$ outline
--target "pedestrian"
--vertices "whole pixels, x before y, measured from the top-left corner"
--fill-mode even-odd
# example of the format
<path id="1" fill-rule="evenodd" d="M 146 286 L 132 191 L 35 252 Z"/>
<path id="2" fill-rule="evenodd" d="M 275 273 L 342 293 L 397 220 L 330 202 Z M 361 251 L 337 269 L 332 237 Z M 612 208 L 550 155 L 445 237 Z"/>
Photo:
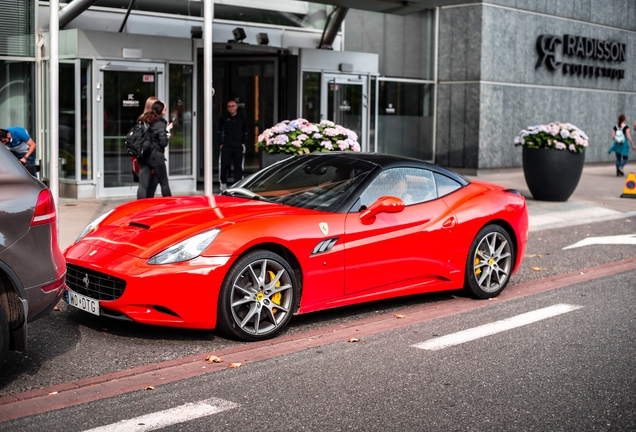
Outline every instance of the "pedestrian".
<path id="1" fill-rule="evenodd" d="M 629 127 L 625 123 L 626 118 L 624 114 L 621 114 L 618 119 L 618 123 L 613 127 L 612 134 L 613 144 L 607 153 L 616 152 L 616 176 L 624 176 L 623 168 L 627 162 L 629 153 L 629 145 L 636 151 L 636 147 L 633 142 L 630 134 Z"/>
<path id="2" fill-rule="evenodd" d="M 157 187 L 159 183 L 158 179 L 154 171 L 151 171 L 148 186 L 146 190 L 146 198 L 153 198 L 155 195 Z M 140 121 L 144 114 L 152 110 L 152 105 L 159 100 L 157 97 L 152 96 L 148 97 L 145 104 L 143 113 L 139 116 L 138 121 Z M 133 175 L 135 176 L 137 183 L 139 180 L 139 165 L 138 161 L 135 157 L 131 157 L 132 161 L 133 171 Z"/>
<path id="3" fill-rule="evenodd" d="M 148 134 L 152 142 L 153 149 L 148 157 L 143 159 L 138 159 L 139 167 L 139 185 L 137 193 L 137 199 L 143 199 L 147 197 L 147 191 L 151 175 L 151 171 L 154 171 L 161 187 L 161 192 L 163 197 L 171 196 L 165 157 L 165 149 L 168 144 L 168 136 L 169 128 L 165 118 L 166 106 L 163 101 L 155 101 L 152 106 L 152 109 L 142 115 L 141 120 L 149 124 Z"/>
<path id="4" fill-rule="evenodd" d="M 0 140 L 22 163 L 33 176 L 36 176 L 35 161 L 35 154 L 36 144 L 25 129 L 22 127 L 16 126 L 4 129 L 0 129 Z"/>
<path id="5" fill-rule="evenodd" d="M 227 187 L 227 181 L 228 173 L 231 163 L 233 166 L 235 183 L 239 181 L 243 178 L 243 170 L 245 147 L 245 143 L 247 139 L 247 126 L 245 118 L 238 111 L 238 105 L 234 100 L 230 100 L 227 104 L 227 112 L 219 117 L 217 131 L 220 146 L 219 171 L 220 188 L 223 192 Z"/>

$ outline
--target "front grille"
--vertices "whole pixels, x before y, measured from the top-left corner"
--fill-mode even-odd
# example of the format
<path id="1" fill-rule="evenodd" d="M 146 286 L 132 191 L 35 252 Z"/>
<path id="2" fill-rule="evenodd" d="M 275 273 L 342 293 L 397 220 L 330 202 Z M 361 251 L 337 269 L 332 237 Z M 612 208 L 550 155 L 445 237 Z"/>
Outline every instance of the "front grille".
<path id="1" fill-rule="evenodd" d="M 124 280 L 103 273 L 71 264 L 67 264 L 67 268 L 66 283 L 69 289 L 79 294 L 98 300 L 117 300 L 123 293 L 127 284 Z"/>

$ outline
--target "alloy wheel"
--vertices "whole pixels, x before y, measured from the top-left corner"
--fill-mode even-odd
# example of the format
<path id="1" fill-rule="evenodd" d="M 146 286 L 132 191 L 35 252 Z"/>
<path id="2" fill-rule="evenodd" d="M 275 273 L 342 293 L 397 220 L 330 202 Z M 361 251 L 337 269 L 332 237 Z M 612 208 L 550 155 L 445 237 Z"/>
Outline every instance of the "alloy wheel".
<path id="1" fill-rule="evenodd" d="M 246 265 L 233 282 L 230 297 L 230 306 L 233 320 L 242 331 L 252 336 L 264 336 L 275 331 L 286 324 L 288 315 L 292 312 L 293 302 L 293 286 L 291 276 L 283 265 L 272 259 L 258 259 Z"/>
<path id="2" fill-rule="evenodd" d="M 495 292 L 502 288 L 507 283 L 512 267 L 512 253 L 509 241 L 500 232 L 490 232 L 482 238 L 475 251 L 473 259 L 473 272 L 476 282 L 480 289 L 487 293 Z"/>

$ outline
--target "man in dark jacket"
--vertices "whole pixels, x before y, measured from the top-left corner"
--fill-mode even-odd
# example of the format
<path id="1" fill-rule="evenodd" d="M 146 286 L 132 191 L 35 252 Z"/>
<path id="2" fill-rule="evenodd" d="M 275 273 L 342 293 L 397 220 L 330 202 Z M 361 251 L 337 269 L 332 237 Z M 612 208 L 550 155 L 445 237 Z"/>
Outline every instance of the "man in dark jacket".
<path id="1" fill-rule="evenodd" d="M 219 168 L 220 172 L 220 187 L 221 191 L 227 189 L 227 178 L 231 162 L 233 164 L 234 174 L 234 182 L 237 182 L 243 178 L 244 148 L 244 144 L 247 139 L 247 126 L 245 118 L 237 112 L 238 106 L 234 100 L 230 100 L 227 105 L 228 112 L 219 117 L 217 131 L 220 148 Z"/>

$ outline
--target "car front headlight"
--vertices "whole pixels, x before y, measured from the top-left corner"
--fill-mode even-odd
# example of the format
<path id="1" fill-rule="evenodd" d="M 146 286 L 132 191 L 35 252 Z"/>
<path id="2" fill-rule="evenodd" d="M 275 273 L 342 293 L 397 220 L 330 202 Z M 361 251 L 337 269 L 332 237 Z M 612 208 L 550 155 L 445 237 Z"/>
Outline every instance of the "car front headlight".
<path id="1" fill-rule="evenodd" d="M 212 242 L 216 238 L 220 231 L 221 230 L 217 228 L 194 236 L 172 246 L 155 255 L 148 260 L 148 264 L 158 264 L 156 265 L 176 263 L 190 260 L 199 256 Z"/>
<path id="2" fill-rule="evenodd" d="M 76 240 L 75 244 L 92 231 L 108 216 L 115 210 L 113 209 L 103 214 L 97 218 L 88 225 L 86 227 L 79 236 Z"/>

